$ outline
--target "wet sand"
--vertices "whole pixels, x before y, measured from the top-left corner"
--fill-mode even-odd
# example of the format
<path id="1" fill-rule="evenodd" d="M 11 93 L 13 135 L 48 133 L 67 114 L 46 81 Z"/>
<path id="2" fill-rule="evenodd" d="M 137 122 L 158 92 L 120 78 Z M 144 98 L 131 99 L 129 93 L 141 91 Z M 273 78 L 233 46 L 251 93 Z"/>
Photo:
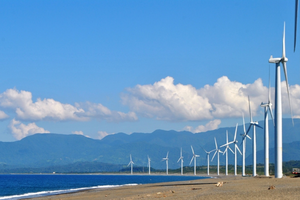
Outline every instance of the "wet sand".
<path id="1" fill-rule="evenodd" d="M 155 199 L 159 198 L 168 199 L 222 199 L 226 200 L 231 199 L 300 199 L 300 178 L 295 178 L 285 177 L 281 179 L 276 179 L 273 177 L 246 177 L 236 176 L 238 177 L 232 176 L 221 176 L 210 179 L 202 179 L 190 181 L 175 182 L 151 184 L 132 186 L 126 186 L 103 190 L 99 189 L 89 190 L 72 193 L 35 198 L 33 200 L 59 200 L 57 199 L 66 200 L 74 200 L 115 199 L 129 200 L 142 199 Z M 215 186 L 219 182 L 224 184 L 220 187 Z"/>

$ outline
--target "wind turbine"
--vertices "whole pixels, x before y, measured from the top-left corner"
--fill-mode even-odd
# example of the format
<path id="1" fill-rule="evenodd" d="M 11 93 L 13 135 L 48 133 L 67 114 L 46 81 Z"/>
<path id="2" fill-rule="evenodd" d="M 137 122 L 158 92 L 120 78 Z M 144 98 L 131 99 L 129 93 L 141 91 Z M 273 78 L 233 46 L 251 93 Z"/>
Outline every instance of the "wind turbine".
<path id="1" fill-rule="evenodd" d="M 269 176 L 269 132 L 268 117 L 268 113 L 269 111 L 273 121 L 273 126 L 274 124 L 274 120 L 272 110 L 272 104 L 270 98 L 271 100 L 270 87 L 270 72 L 269 74 L 269 80 L 268 103 L 263 103 L 262 101 L 261 105 L 264 109 L 264 143 L 265 141 L 264 150 L 265 155 L 264 166 L 264 172 L 265 176 Z"/>
<path id="2" fill-rule="evenodd" d="M 243 151 L 242 156 L 243 154 L 242 167 L 242 176 L 245 176 L 246 175 L 245 170 L 245 162 L 246 152 L 245 154 L 246 148 L 246 138 L 247 138 L 251 139 L 249 135 L 248 135 L 246 131 L 244 117 L 244 113 L 243 116 L 243 128 L 244 134 L 240 134 L 242 135 Z"/>
<path id="3" fill-rule="evenodd" d="M 131 165 L 131 174 L 133 174 L 133 166 L 134 162 L 132 160 L 131 153 L 130 156 L 130 161 L 128 165 L 128 166 Z"/>
<path id="4" fill-rule="evenodd" d="M 169 160 L 168 156 L 169 152 L 167 152 L 167 154 L 165 158 L 163 158 L 163 162 L 165 159 L 166 163 L 166 173 L 168 176 L 168 160 Z"/>
<path id="5" fill-rule="evenodd" d="M 209 157 L 210 153 L 214 151 L 215 150 L 208 151 L 210 152 L 206 151 L 202 146 L 202 149 L 206 152 L 207 156 L 207 175 L 209 175 Z"/>
<path id="6" fill-rule="evenodd" d="M 294 53 L 296 48 L 296 43 L 297 29 L 297 21 L 298 7 L 298 0 L 295 0 L 295 20 L 294 35 Z"/>
<path id="7" fill-rule="evenodd" d="M 183 160 L 182 151 L 182 147 L 180 153 L 180 157 L 177 162 L 178 163 L 181 159 L 181 175 L 183 175 Z"/>
<path id="8" fill-rule="evenodd" d="M 225 150 L 224 151 L 223 156 L 226 152 L 226 166 L 225 175 L 228 175 L 228 149 L 234 154 L 233 150 L 230 148 L 228 140 L 228 132 L 226 129 L 226 144 L 225 144 L 219 147 L 223 147 L 226 146 Z"/>
<path id="9" fill-rule="evenodd" d="M 217 175 L 219 175 L 219 154 L 220 152 L 223 153 L 218 147 L 217 142 L 215 137 L 214 140 L 215 138 L 215 143 L 216 149 L 214 150 L 215 152 L 213 156 L 211 161 L 213 161 L 214 158 L 216 154 L 218 154 L 217 167 Z"/>
<path id="10" fill-rule="evenodd" d="M 253 146 L 253 176 L 254 176 L 258 175 L 256 173 L 256 126 L 260 128 L 261 128 L 263 127 L 259 126 L 257 121 L 253 121 L 252 116 L 252 114 L 250 102 L 250 97 L 248 96 L 249 107 L 250 121 L 250 125 L 247 131 L 247 135 L 250 130 L 252 126 L 253 128 L 253 144 L 252 142 Z"/>
<path id="11" fill-rule="evenodd" d="M 151 160 L 149 156 L 148 155 L 148 162 L 149 174 L 150 176 L 151 172 L 150 170 L 151 168 L 150 164 Z"/>
<path id="12" fill-rule="evenodd" d="M 200 155 L 196 155 L 194 151 L 192 145 L 191 147 L 193 155 L 192 159 L 191 160 L 189 165 L 191 165 L 191 164 L 194 159 L 194 175 L 196 175 L 196 158 L 199 157 L 200 157 Z"/>
<path id="13" fill-rule="evenodd" d="M 289 89 L 287 72 L 286 63 L 288 59 L 285 54 L 285 24 L 284 22 L 283 41 L 282 58 L 274 58 L 271 56 L 269 60 L 269 63 L 275 63 L 276 65 L 276 71 L 275 92 L 275 178 L 282 178 L 283 174 L 282 173 L 282 117 L 281 86 L 280 65 L 280 63 L 282 63 L 285 76 L 286 85 L 289 102 L 290 109 L 293 125 L 293 118 L 290 99 L 290 94 Z"/>
<path id="14" fill-rule="evenodd" d="M 235 156 L 235 160 L 234 173 L 235 177 L 237 174 L 237 149 L 241 155 L 242 155 L 242 154 L 238 146 L 238 140 L 236 140 L 237 130 L 238 126 L 238 122 L 236 125 L 236 126 L 234 138 L 235 139 L 231 142 L 229 144 L 233 143 L 235 147 L 235 153 L 234 151 Z"/>

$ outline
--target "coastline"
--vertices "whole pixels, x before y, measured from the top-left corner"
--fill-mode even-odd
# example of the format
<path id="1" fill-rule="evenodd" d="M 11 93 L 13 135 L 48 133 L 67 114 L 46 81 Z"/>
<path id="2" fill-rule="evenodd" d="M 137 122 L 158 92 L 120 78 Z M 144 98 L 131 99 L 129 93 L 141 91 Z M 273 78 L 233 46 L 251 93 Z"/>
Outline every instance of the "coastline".
<path id="1" fill-rule="evenodd" d="M 59 199 L 66 200 L 74 200 L 85 199 L 89 200 L 98 199 L 122 199 L 126 200 L 133 199 L 153 199 L 157 198 L 174 199 L 255 199 L 297 199 L 300 195 L 300 178 L 295 178 L 285 177 L 281 179 L 276 179 L 273 177 L 266 177 L 262 176 L 254 177 L 247 177 L 228 175 L 230 176 L 216 176 L 212 175 L 213 178 L 192 180 L 192 181 L 169 182 L 161 183 L 136 185 L 134 186 L 125 186 L 106 189 L 92 189 L 70 193 L 61 194 L 49 196 L 30 198 L 34 200 L 55 200 Z M 223 182 L 222 188 L 215 185 L 219 182 Z M 202 177 L 206 175 L 196 175 Z"/>

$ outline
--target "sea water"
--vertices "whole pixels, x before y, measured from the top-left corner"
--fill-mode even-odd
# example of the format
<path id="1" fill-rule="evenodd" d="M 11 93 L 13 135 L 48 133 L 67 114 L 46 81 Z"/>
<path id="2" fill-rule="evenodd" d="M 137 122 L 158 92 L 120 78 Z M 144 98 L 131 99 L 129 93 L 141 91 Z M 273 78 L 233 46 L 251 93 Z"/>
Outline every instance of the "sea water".
<path id="1" fill-rule="evenodd" d="M 73 192 L 89 189 L 119 187 L 126 185 L 132 185 L 152 183 L 179 181 L 203 179 L 208 177 L 190 176 L 183 176 L 161 175 L 92 175 L 38 175 L 0 175 L 0 199 L 17 199 L 28 198 L 51 195 Z"/>

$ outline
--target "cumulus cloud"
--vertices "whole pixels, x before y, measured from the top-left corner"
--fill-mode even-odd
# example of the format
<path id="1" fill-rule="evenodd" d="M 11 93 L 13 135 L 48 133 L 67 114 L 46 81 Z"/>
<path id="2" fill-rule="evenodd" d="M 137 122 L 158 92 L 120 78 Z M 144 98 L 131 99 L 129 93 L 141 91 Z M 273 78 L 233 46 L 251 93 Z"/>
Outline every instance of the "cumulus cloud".
<path id="1" fill-rule="evenodd" d="M 16 113 L 16 118 L 22 120 L 30 120 L 34 121 L 43 120 L 51 120 L 62 121 L 66 120 L 85 121 L 95 118 L 102 120 L 113 121 L 132 121 L 137 120 L 137 116 L 133 112 L 125 113 L 116 111 L 112 111 L 100 104 L 90 103 L 91 102 L 83 103 L 76 103 L 74 106 L 70 104 L 64 104 L 60 102 L 53 99 L 42 99 L 38 98 L 35 103 L 33 101 L 31 92 L 27 91 L 19 91 L 15 89 L 9 89 L 4 92 L 0 94 L 0 107 L 7 109 L 13 109 Z M 1 111 L 0 113 L 0 120 L 1 118 Z"/>
<path id="2" fill-rule="evenodd" d="M 30 123 L 26 125 L 17 120 L 13 119 L 10 124 L 9 127 L 14 137 L 18 140 L 19 140 L 27 136 L 32 135 L 38 133 L 50 133 L 49 131 L 44 129 L 44 128 L 39 127 L 34 123 Z"/>
<path id="3" fill-rule="evenodd" d="M 127 90 L 129 93 L 122 95 L 122 102 L 130 107 L 130 109 L 141 114 L 145 116 L 152 117 L 156 117 L 157 119 L 168 120 L 192 120 L 211 119 L 212 117 L 211 113 L 212 107 L 210 103 L 208 98 L 198 95 L 197 89 L 190 85 L 184 85 L 180 84 L 174 85 L 174 79 L 171 77 L 167 77 L 151 85 L 138 85 L 133 88 L 128 88 Z"/>
<path id="4" fill-rule="evenodd" d="M 104 131 L 98 131 L 98 135 L 97 139 L 101 139 L 100 140 L 107 136 L 107 135 L 111 135 L 115 133 L 110 133 L 110 134 Z"/>
<path id="5" fill-rule="evenodd" d="M 189 131 L 193 133 L 197 133 L 204 132 L 211 130 L 214 130 L 218 128 L 221 123 L 221 120 L 217 119 L 215 120 L 213 120 L 209 122 L 205 125 L 199 125 L 198 127 L 194 128 L 191 126 L 187 126 L 183 129 Z"/>
<path id="6" fill-rule="evenodd" d="M 129 106 L 131 110 L 144 116 L 149 117 L 154 117 L 158 119 L 174 121 L 204 120 L 217 118 L 240 117 L 244 112 L 246 116 L 249 113 L 248 94 L 251 99 L 251 108 L 254 117 L 261 109 L 259 104 L 263 101 L 267 101 L 268 92 L 268 88 L 264 86 L 260 78 L 249 84 L 245 84 L 235 81 L 231 81 L 228 77 L 224 76 L 218 79 L 217 82 L 212 85 L 206 85 L 202 88 L 197 89 L 191 85 L 174 84 L 174 79 L 171 77 L 167 77 L 153 84 L 147 85 L 138 85 L 132 88 L 128 88 L 126 93 L 122 94 L 122 103 Z M 297 95 L 300 95 L 300 87 L 297 90 Z M 271 89 L 273 95 L 274 88 Z M 294 90 L 292 86 L 290 90 Z M 292 92 L 296 94 L 296 90 Z"/>

